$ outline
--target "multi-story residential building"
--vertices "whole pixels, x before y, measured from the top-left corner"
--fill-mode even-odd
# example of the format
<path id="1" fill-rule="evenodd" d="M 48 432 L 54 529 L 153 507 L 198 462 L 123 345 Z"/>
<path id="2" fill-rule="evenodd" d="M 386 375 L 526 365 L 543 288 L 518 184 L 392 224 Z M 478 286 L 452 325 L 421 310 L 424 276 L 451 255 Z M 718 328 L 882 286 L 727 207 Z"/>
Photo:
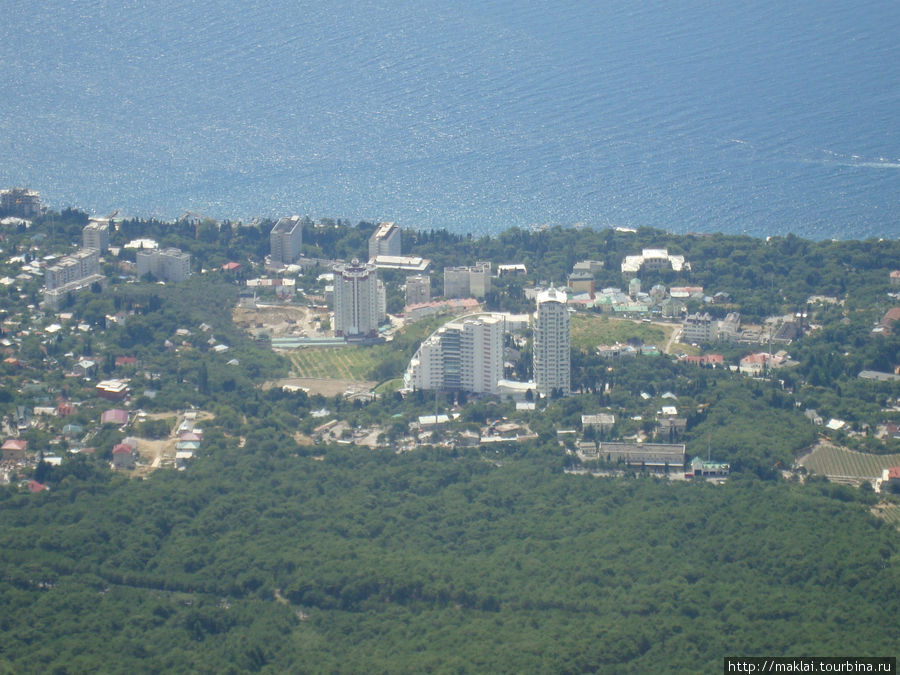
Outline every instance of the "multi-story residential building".
<path id="1" fill-rule="evenodd" d="M 381 222 L 369 239 L 369 261 L 373 260 L 378 256 L 401 256 L 402 245 L 401 228 L 393 222 Z"/>
<path id="2" fill-rule="evenodd" d="M 63 257 L 54 265 L 48 268 L 45 273 L 45 288 L 50 291 L 95 275 L 99 275 L 99 250 L 91 249 L 83 249 L 70 256 Z"/>
<path id="3" fill-rule="evenodd" d="M 166 248 L 154 250 L 138 250 L 136 256 L 137 275 L 141 277 L 152 274 L 158 280 L 169 282 L 182 282 L 190 276 L 191 255 L 176 248 Z"/>
<path id="4" fill-rule="evenodd" d="M 473 267 L 469 268 L 469 292 L 471 296 L 480 299 L 485 297 L 485 295 L 491 291 L 491 284 L 492 266 L 490 261 L 482 261 L 476 263 Z"/>
<path id="5" fill-rule="evenodd" d="M 556 389 L 566 396 L 571 389 L 570 319 L 567 306 L 567 299 L 564 292 L 552 287 L 538 295 L 534 326 L 533 365 L 535 384 L 539 393 L 544 396 L 548 396 Z"/>
<path id="6" fill-rule="evenodd" d="M 447 323 L 422 343 L 410 363 L 406 377 L 408 387 L 423 390 L 442 390 L 497 394 L 503 374 L 503 339 L 504 319 L 498 316 L 481 316 Z"/>
<path id="7" fill-rule="evenodd" d="M 99 260 L 99 251 L 95 249 L 82 249 L 70 256 L 63 257 L 55 264 L 46 270 L 44 279 L 45 283 L 43 298 L 43 305 L 48 308 L 58 308 L 62 298 L 68 294 L 77 292 L 98 284 L 104 288 L 107 282 L 106 277 L 100 273 Z"/>
<path id="8" fill-rule="evenodd" d="M 45 287 L 43 297 L 43 305 L 48 308 L 57 309 L 62 298 L 71 293 L 75 293 L 98 284 L 102 287 L 106 286 L 107 281 L 105 276 L 100 273 L 99 260 L 99 251 L 95 249 L 83 249 L 70 256 L 63 257 L 54 265 L 48 268 L 45 273 Z"/>
<path id="9" fill-rule="evenodd" d="M 461 389 L 468 392 L 498 394 L 498 381 L 503 378 L 503 334 L 504 322 L 502 317 L 492 317 L 464 320 L 461 338 L 461 374 Z"/>
<path id="10" fill-rule="evenodd" d="M 469 290 L 469 267 L 446 267 L 444 270 L 444 275 L 443 294 L 445 298 L 461 298 L 470 297 Z"/>
<path id="11" fill-rule="evenodd" d="M 0 191 L 0 212 L 6 215 L 15 216 L 23 218 L 34 218 L 41 215 L 42 209 L 39 193 L 35 191 L 22 188 L 13 188 Z"/>
<path id="12" fill-rule="evenodd" d="M 429 302 L 431 300 L 430 283 L 430 277 L 427 275 L 415 275 L 406 277 L 406 305 L 415 305 Z"/>
<path id="13" fill-rule="evenodd" d="M 567 285 L 575 294 L 586 293 L 593 297 L 595 292 L 595 281 L 592 273 L 581 271 L 572 271 L 567 278 Z"/>
<path id="14" fill-rule="evenodd" d="M 284 217 L 278 220 L 270 233 L 270 258 L 272 265 L 285 265 L 293 263 L 300 257 L 302 242 L 302 235 L 303 223 L 300 216 L 295 215 L 288 217 Z"/>
<path id="15" fill-rule="evenodd" d="M 82 231 L 82 247 L 85 249 L 94 249 L 100 252 L 101 254 L 108 250 L 109 244 L 109 221 L 105 219 L 96 219 L 92 218 Z"/>
<path id="16" fill-rule="evenodd" d="M 712 319 L 709 313 L 702 313 L 697 312 L 686 317 L 683 323 L 681 340 L 685 343 L 707 343 L 715 341 L 717 334 L 717 324 Z"/>
<path id="17" fill-rule="evenodd" d="M 492 269 L 490 261 L 481 261 L 470 267 L 449 267 L 444 269 L 444 298 L 462 298 L 469 297 L 482 298 L 491 291 L 491 277 Z"/>
<path id="18" fill-rule="evenodd" d="M 379 290 L 379 282 L 375 265 L 371 263 L 361 263 L 355 258 L 350 264 L 336 264 L 333 269 L 334 275 L 334 328 L 336 336 L 352 338 L 376 336 L 379 324 L 384 317 L 384 296 L 383 285 Z"/>

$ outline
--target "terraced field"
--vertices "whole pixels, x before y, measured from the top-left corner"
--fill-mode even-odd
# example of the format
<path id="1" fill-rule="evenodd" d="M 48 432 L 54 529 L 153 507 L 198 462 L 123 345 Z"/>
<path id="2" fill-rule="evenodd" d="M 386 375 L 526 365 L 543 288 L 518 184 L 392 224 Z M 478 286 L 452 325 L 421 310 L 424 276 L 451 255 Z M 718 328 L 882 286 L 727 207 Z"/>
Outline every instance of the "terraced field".
<path id="1" fill-rule="evenodd" d="M 827 443 L 820 443 L 813 451 L 799 462 L 803 466 L 811 473 L 824 475 L 830 479 L 838 481 L 844 479 L 848 482 L 857 481 L 863 479 L 873 479 L 881 477 L 883 469 L 895 466 L 900 466 L 900 455 L 877 455 L 853 451 Z"/>
<path id="2" fill-rule="evenodd" d="M 872 508 L 872 513 L 895 527 L 900 528 L 900 505 L 896 504 L 890 504 L 882 503 Z"/>
<path id="3" fill-rule="evenodd" d="M 297 377 L 354 380 L 367 380 L 366 374 L 378 364 L 380 354 L 371 348 L 357 347 L 343 347 L 339 348 L 312 348 L 300 349 L 290 353 L 290 358 L 293 364 Z"/>

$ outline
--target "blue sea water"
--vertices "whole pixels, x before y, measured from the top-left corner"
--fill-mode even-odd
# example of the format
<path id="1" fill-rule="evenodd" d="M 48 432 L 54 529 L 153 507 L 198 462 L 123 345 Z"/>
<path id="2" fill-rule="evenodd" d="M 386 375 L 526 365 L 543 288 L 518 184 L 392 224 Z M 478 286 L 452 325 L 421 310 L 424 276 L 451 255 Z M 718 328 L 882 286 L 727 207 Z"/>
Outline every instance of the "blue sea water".
<path id="1" fill-rule="evenodd" d="M 31 186 L 54 208 L 77 206 L 90 212 L 174 218 L 186 212 L 241 220 L 290 214 L 393 221 L 406 226 L 489 234 L 514 225 L 653 226 L 676 232 L 716 231 L 765 235 L 791 232 L 812 238 L 900 237 L 900 4 L 895 0 L 681 1 L 486 0 L 476 4 L 454 0 L 269 0 L 49 0 L 39 3 L 11 0 L 0 25 L 0 186 Z"/>

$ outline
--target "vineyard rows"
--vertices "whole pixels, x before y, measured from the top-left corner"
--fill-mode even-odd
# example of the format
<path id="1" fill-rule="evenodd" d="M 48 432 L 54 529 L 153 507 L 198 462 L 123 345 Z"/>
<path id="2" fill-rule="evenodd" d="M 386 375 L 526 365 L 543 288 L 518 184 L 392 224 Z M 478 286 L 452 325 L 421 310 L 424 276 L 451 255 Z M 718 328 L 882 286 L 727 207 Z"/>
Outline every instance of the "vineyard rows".
<path id="1" fill-rule="evenodd" d="M 828 476 L 875 479 L 881 477 L 883 469 L 895 466 L 900 466 L 900 455 L 877 455 L 858 452 L 830 445 L 821 445 L 800 462 L 810 473 Z"/>
<path id="2" fill-rule="evenodd" d="M 312 349 L 301 349 L 291 354 L 291 359 L 298 377 L 303 377 L 331 379 L 365 380 L 368 372 L 377 364 L 370 351 L 362 348 L 344 347 L 346 348 Z"/>
<path id="3" fill-rule="evenodd" d="M 895 526 L 900 527 L 900 505 L 894 504 L 881 504 L 871 510 L 873 513 L 888 523 Z"/>

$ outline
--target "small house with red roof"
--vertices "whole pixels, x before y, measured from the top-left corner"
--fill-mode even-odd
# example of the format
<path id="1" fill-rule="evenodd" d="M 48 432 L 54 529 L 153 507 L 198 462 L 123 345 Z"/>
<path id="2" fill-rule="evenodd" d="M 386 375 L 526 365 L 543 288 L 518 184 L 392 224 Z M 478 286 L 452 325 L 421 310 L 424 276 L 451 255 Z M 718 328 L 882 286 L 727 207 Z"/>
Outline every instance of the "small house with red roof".
<path id="1" fill-rule="evenodd" d="M 881 485 L 881 490 L 887 492 L 900 493 L 900 466 L 896 466 L 883 470 Z"/>
<path id="2" fill-rule="evenodd" d="M 131 446 L 121 443 L 113 447 L 112 452 L 112 459 L 113 467 L 117 469 L 134 469 L 135 465 L 135 458 Z"/>
<path id="3" fill-rule="evenodd" d="M 2 461 L 23 461 L 26 457 L 27 445 L 27 441 L 18 439 L 11 439 L 6 440 L 0 449 L 2 452 Z"/>

